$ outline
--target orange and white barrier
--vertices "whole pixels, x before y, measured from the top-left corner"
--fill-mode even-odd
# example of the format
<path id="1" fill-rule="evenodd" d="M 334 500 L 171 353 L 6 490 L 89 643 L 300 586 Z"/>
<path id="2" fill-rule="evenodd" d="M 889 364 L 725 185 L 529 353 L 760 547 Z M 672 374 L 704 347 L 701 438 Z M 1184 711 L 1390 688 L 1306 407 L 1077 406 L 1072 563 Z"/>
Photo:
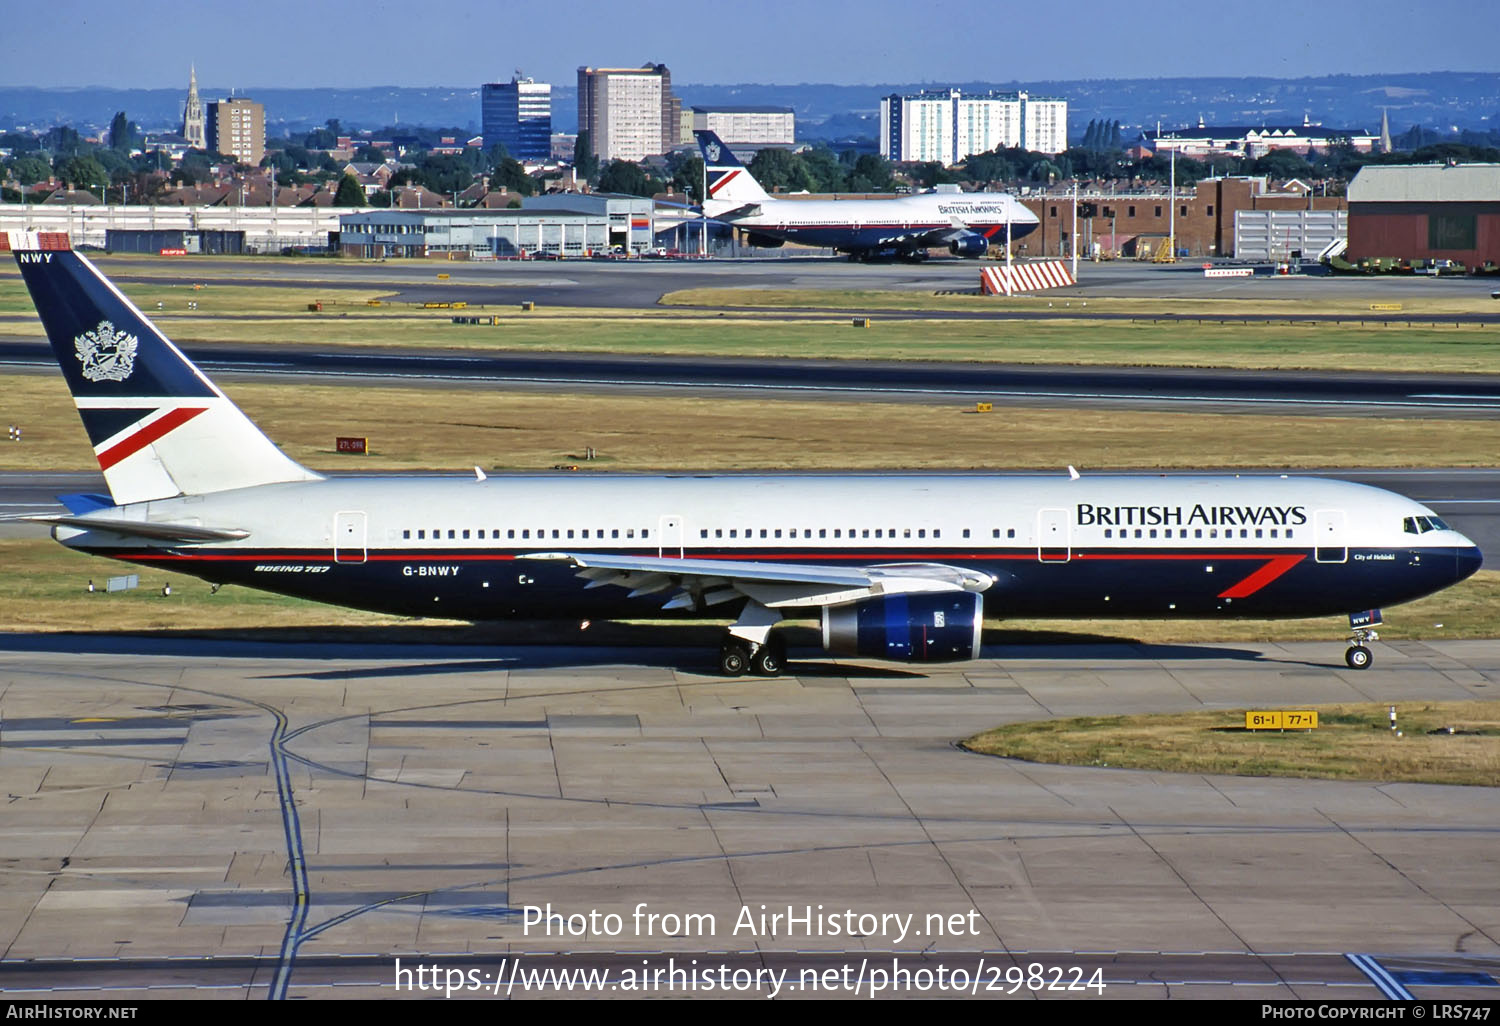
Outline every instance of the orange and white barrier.
<path id="1" fill-rule="evenodd" d="M 1061 261 L 1044 261 L 1009 266 L 1002 265 L 981 269 L 981 291 L 987 295 L 1008 295 L 1016 292 L 1035 291 L 1072 285 L 1076 283 L 1066 262 Z"/>

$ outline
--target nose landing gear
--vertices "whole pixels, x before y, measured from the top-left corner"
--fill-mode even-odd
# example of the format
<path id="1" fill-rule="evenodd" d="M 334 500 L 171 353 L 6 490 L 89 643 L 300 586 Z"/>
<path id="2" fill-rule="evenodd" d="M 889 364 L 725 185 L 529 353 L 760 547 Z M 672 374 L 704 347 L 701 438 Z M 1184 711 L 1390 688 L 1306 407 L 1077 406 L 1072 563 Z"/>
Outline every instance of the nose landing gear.
<path id="1" fill-rule="evenodd" d="M 1382 625 L 1382 616 L 1379 609 L 1363 611 L 1349 616 L 1351 632 L 1348 649 L 1345 654 L 1345 662 L 1351 669 L 1362 670 L 1369 668 L 1373 662 L 1373 655 L 1366 642 L 1379 640 L 1379 634 L 1374 628 Z"/>

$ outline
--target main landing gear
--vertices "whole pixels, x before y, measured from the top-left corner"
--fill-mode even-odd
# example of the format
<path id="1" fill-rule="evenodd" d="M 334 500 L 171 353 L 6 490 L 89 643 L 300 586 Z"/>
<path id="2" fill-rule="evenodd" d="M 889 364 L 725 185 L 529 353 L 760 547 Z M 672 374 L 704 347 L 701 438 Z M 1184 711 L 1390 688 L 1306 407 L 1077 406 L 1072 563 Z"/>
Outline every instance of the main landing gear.
<path id="1" fill-rule="evenodd" d="M 784 644 L 779 637 L 767 637 L 766 642 L 756 645 L 738 637 L 730 636 L 725 641 L 721 649 L 719 660 L 720 671 L 726 676 L 739 676 L 749 673 L 759 676 L 774 677 L 781 675 L 786 665 Z"/>
<path id="2" fill-rule="evenodd" d="M 725 676 L 739 676 L 749 672 L 758 676 L 775 677 L 784 672 L 786 662 L 784 642 L 780 636 L 771 637 L 771 627 L 781 619 L 781 615 L 752 600 L 744 608 L 738 621 L 730 628 L 721 648 L 719 666 Z"/>

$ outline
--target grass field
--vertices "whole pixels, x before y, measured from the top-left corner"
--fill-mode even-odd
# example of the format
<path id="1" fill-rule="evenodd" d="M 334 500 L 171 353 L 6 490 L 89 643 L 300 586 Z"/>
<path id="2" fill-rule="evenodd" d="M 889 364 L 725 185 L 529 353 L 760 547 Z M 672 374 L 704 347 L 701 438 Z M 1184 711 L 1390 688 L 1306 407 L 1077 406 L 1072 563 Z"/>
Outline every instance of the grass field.
<path id="1" fill-rule="evenodd" d="M 221 382 L 254 422 L 294 458 L 316 469 L 547 469 L 559 463 L 575 463 L 588 446 L 600 454 L 593 468 L 623 470 L 841 469 L 1032 469 L 1063 472 L 1063 468 L 1289 468 L 1316 466 L 1490 466 L 1500 451 L 1500 421 L 1284 417 L 1250 414 L 1027 409 L 1024 415 L 973 412 L 973 405 L 709 399 L 615 395 L 547 395 L 487 390 Z M 0 420 L 23 425 L 23 443 L 0 443 L 0 469 L 42 470 L 95 469 L 93 454 L 60 375 L 0 374 Z M 340 435 L 368 436 L 372 453 L 366 456 L 337 455 L 333 440 Z"/>
<path id="2" fill-rule="evenodd" d="M 1400 738 L 1388 730 L 1388 704 L 1318 706 L 1320 727 L 1314 731 L 1244 731 L 1244 709 L 1168 715 L 1090 717 L 1006 725 L 969 738 L 962 746 L 978 753 L 1039 762 L 1179 772 L 1500 786 L 1500 703 L 1476 702 L 1397 703 Z M 1458 733 L 1429 733 L 1453 726 Z"/>
<path id="3" fill-rule="evenodd" d="M 666 294 L 661 301 L 664 305 L 719 308 L 964 311 L 995 310 L 1054 313 L 1070 310 L 1149 317 L 1162 315 L 1239 316 L 1292 319 L 1314 315 L 1344 316 L 1353 319 L 1379 320 L 1383 315 L 1367 300 L 1345 299 L 1322 294 L 1304 300 L 1220 298 L 1150 298 L 1082 297 L 1064 292 L 1003 297 L 958 293 L 935 293 L 906 290 L 849 289 L 845 290 L 742 287 L 685 289 Z M 1429 297 L 1392 292 L 1392 301 L 1400 303 L 1403 314 L 1496 313 L 1487 289 L 1475 287 L 1471 296 Z"/>
<path id="4" fill-rule="evenodd" d="M 878 320 L 868 329 L 854 328 L 846 317 L 774 317 L 682 307 L 616 311 L 545 308 L 523 313 L 518 290 L 496 287 L 492 306 L 429 310 L 403 305 L 368 306 L 383 290 L 220 286 L 126 283 L 123 289 L 178 342 L 316 342 L 321 345 L 435 346 L 487 350 L 611 352 L 775 358 L 800 357 L 1105 365 L 1339 370 L 1354 367 L 1459 373 L 1500 372 L 1500 334 L 1491 326 L 1445 324 L 1429 326 L 1291 323 L 1229 324 L 1212 322 L 1212 310 L 1233 311 L 1235 301 L 1215 301 L 1202 324 L 1180 325 L 1106 321 Z M 40 328 L 16 271 L 0 270 L 0 321 L 8 333 L 41 336 Z M 874 313 L 894 303 L 914 304 L 971 297 L 935 297 L 902 293 L 839 293 L 828 301 L 867 297 Z M 1092 301 L 1136 306 L 1143 317 L 1187 301 Z M 452 325 L 455 312 L 500 317 L 499 325 Z M 1296 303 L 1277 318 L 1313 312 L 1315 307 Z M 306 310 L 312 302 L 323 302 L 321 313 Z M 1011 300 L 1040 306 L 1053 300 Z M 782 295 L 750 289 L 754 295 Z"/>

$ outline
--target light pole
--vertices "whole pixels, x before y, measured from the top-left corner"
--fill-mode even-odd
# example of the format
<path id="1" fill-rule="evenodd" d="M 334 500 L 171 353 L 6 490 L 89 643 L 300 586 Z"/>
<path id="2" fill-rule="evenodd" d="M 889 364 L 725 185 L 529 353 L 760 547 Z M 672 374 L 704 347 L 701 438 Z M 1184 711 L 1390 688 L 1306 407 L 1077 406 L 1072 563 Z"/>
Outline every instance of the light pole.
<path id="1" fill-rule="evenodd" d="M 1169 181 L 1169 255 L 1175 263 L 1177 249 L 1175 243 L 1175 214 L 1176 210 L 1175 191 L 1175 160 L 1177 148 L 1174 143 L 1171 149 L 1171 155 Z"/>
<path id="2" fill-rule="evenodd" d="M 1078 183 L 1075 177 L 1073 185 L 1072 222 L 1071 255 L 1071 271 L 1073 280 L 1076 284 L 1078 272 Z"/>

